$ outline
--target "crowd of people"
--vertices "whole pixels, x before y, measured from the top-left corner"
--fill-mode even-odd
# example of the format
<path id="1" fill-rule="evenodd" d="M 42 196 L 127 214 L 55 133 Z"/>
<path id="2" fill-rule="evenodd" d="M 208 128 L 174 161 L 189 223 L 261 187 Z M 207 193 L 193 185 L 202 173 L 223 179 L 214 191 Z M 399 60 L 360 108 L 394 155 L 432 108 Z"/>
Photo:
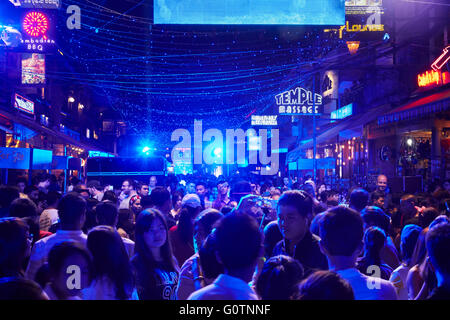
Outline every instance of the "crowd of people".
<path id="1" fill-rule="evenodd" d="M 61 300 L 353 300 L 398 300 L 450 299 L 450 226 L 449 219 L 450 183 L 446 182 L 423 194 L 395 194 L 390 191 L 387 176 L 379 175 L 374 189 L 355 187 L 343 193 L 308 177 L 298 180 L 287 177 L 278 181 L 252 181 L 238 177 L 151 177 L 147 183 L 126 179 L 118 189 L 94 179 L 84 182 L 73 177 L 66 188 L 52 176 L 42 173 L 29 185 L 26 179 L 20 178 L 14 186 L 0 186 L 0 299 Z"/>

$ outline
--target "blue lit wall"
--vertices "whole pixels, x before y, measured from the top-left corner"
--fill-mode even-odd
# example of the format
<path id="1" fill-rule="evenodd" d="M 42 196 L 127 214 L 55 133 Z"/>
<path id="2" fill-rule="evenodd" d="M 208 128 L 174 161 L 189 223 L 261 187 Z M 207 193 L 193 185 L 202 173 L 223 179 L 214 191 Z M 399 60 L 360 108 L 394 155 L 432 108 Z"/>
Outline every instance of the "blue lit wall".
<path id="1" fill-rule="evenodd" d="M 345 24 L 345 8 L 343 0 L 219 0 L 155 0 L 154 5 L 154 18 L 155 24 L 218 24 L 233 25 L 237 24 L 266 25 L 341 25 Z"/>

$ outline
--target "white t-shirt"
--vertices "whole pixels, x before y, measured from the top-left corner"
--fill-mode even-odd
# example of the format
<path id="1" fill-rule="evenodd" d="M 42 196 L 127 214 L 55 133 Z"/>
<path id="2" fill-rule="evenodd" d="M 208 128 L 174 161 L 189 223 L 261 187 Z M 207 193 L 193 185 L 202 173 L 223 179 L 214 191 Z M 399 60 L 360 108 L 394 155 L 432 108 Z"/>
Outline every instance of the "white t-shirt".
<path id="1" fill-rule="evenodd" d="M 48 231 L 51 226 L 57 222 L 59 218 L 58 211 L 57 209 L 50 208 L 52 209 L 46 209 L 41 213 L 39 221 L 40 229 L 40 230 L 44 231 Z"/>
<path id="2" fill-rule="evenodd" d="M 397 300 L 397 295 L 396 291 L 394 287 L 390 282 L 380 278 L 370 277 L 365 275 L 361 273 L 355 268 L 348 268 L 350 269 L 338 270 L 336 271 L 342 278 L 349 282 L 352 287 L 354 292 L 355 300 Z"/>
<path id="3" fill-rule="evenodd" d="M 403 264 L 393 271 L 390 277 L 389 281 L 393 284 L 397 291 L 398 299 L 401 300 L 409 300 L 407 282 L 407 278 L 410 268 L 409 268 Z"/>

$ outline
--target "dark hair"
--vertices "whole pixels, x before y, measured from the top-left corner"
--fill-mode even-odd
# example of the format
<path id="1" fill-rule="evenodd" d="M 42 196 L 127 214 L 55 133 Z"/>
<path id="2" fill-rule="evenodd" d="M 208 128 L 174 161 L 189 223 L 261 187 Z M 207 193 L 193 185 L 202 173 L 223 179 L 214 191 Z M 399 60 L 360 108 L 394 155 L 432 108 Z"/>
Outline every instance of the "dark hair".
<path id="1" fill-rule="evenodd" d="M 217 246 L 217 250 L 218 254 L 221 259 L 225 269 L 238 269 L 250 266 L 255 262 L 261 252 L 262 236 L 258 229 L 258 224 L 254 218 L 246 214 L 239 214 L 229 214 L 220 220 L 216 228 Z"/>
<path id="2" fill-rule="evenodd" d="M 229 213 L 233 210 L 233 207 L 226 205 L 227 206 L 223 206 L 220 211 L 223 215 L 225 215 Z"/>
<path id="3" fill-rule="evenodd" d="M 106 190 L 108 191 L 105 191 L 103 196 L 102 201 L 110 201 L 115 204 L 117 204 L 118 199 L 114 191 L 110 190 Z"/>
<path id="4" fill-rule="evenodd" d="M 134 188 L 132 189 L 136 189 L 136 182 L 132 179 L 126 179 L 121 183 L 124 184 L 122 183 L 127 182 L 130 184 L 128 185 Z"/>
<path id="5" fill-rule="evenodd" d="M 76 224 L 82 219 L 86 212 L 87 206 L 86 200 L 77 193 L 73 192 L 68 193 L 62 197 L 58 204 L 58 213 L 60 220 L 61 224 L 65 225 L 69 225 Z"/>
<path id="6" fill-rule="evenodd" d="M 290 206 L 296 208 L 297 212 L 304 217 L 308 217 L 313 211 L 313 204 L 311 196 L 303 190 L 289 190 L 285 192 L 281 196 L 278 201 L 278 206 Z"/>
<path id="7" fill-rule="evenodd" d="M 99 181 L 97 180 L 90 180 L 87 184 L 87 188 L 93 188 L 99 191 L 102 190 L 102 187 Z"/>
<path id="8" fill-rule="evenodd" d="M 118 211 L 117 207 L 113 204 L 109 202 L 101 202 L 95 206 L 94 211 L 98 225 L 106 225 L 114 227 L 116 226 L 118 215 Z"/>
<path id="9" fill-rule="evenodd" d="M 422 211 L 420 215 L 419 216 L 419 223 L 422 228 L 425 228 L 429 226 L 435 219 L 435 218 L 439 216 L 439 212 L 434 208 L 430 207 Z"/>
<path id="10" fill-rule="evenodd" d="M 47 300 L 48 298 L 44 293 L 42 289 L 36 282 L 20 277 L 5 277 L 0 279 L 0 300 Z"/>
<path id="11" fill-rule="evenodd" d="M 186 206 L 181 209 L 179 216 L 178 227 L 178 231 L 180 235 L 181 240 L 185 243 L 192 243 L 193 239 L 193 226 L 194 228 L 193 221 L 197 215 L 199 213 L 198 208 L 193 208 L 189 206 Z"/>
<path id="12" fill-rule="evenodd" d="M 247 181 L 241 180 L 236 183 L 232 186 L 230 194 L 232 200 L 237 202 L 238 204 L 241 199 L 244 196 L 252 193 L 251 184 Z"/>
<path id="13" fill-rule="evenodd" d="M 0 185 L 0 208 L 9 208 L 9 207 L 14 200 L 20 197 L 20 195 L 19 191 L 17 187 L 8 186 Z"/>
<path id="14" fill-rule="evenodd" d="M 16 185 L 20 183 L 24 183 L 26 185 L 28 184 L 28 180 L 24 177 L 18 177 L 16 180 Z"/>
<path id="15" fill-rule="evenodd" d="M 28 246 L 26 235 L 29 229 L 28 225 L 21 218 L 9 217 L 7 218 L 0 218 L 0 278 L 7 276 L 11 273 L 16 273 L 20 271 Z"/>
<path id="16" fill-rule="evenodd" d="M 26 186 L 24 190 L 24 193 L 28 195 L 29 194 L 34 191 L 39 191 L 39 190 L 36 186 L 32 185 L 28 185 L 30 186 Z"/>
<path id="17" fill-rule="evenodd" d="M 373 193 L 372 191 L 371 198 L 371 202 L 374 203 L 372 202 L 376 201 L 381 198 L 385 198 L 386 196 L 384 192 L 378 191 L 374 191 Z"/>
<path id="18" fill-rule="evenodd" d="M 351 192 L 350 197 L 350 204 L 349 202 L 350 207 L 360 212 L 362 210 L 367 206 L 369 198 L 369 195 L 367 191 L 361 188 L 356 188 Z"/>
<path id="19" fill-rule="evenodd" d="M 150 195 L 146 195 L 146 196 L 141 197 L 141 206 L 143 209 L 152 207 L 153 205 L 152 200 Z"/>
<path id="20" fill-rule="evenodd" d="M 401 235 L 401 241 L 400 248 L 402 256 L 402 260 L 406 263 L 408 267 L 412 267 L 411 261 L 415 247 L 421 231 L 422 230 L 419 226 L 415 225 L 406 225 L 403 229 Z"/>
<path id="21" fill-rule="evenodd" d="M 134 279 L 128 255 L 120 235 L 111 226 L 97 226 L 90 230 L 87 241 L 87 246 L 93 257 L 93 265 L 94 269 L 93 276 L 94 279 L 104 276 L 106 276 L 114 283 L 116 292 L 116 298 L 120 300 L 125 300 L 130 298 L 134 284 Z"/>
<path id="22" fill-rule="evenodd" d="M 201 185 L 205 187 L 206 190 L 208 187 L 207 183 L 206 183 L 202 181 L 198 181 L 196 184 L 196 186 L 197 186 Z"/>
<path id="23" fill-rule="evenodd" d="M 383 229 L 385 233 L 388 233 L 390 228 L 390 217 L 386 214 L 384 212 L 381 208 L 374 206 L 368 206 L 361 211 L 361 216 L 365 224 L 370 227 L 373 226 L 379 227 L 379 228 Z"/>
<path id="24" fill-rule="evenodd" d="M 47 203 L 49 206 L 52 205 L 57 205 L 62 196 L 59 192 L 55 191 L 50 191 L 47 193 L 46 200 L 47 198 Z"/>
<path id="25" fill-rule="evenodd" d="M 70 240 L 66 240 L 57 243 L 51 248 L 48 254 L 48 275 L 56 275 L 60 272 L 63 265 L 66 259 L 71 256 L 78 254 L 84 258 L 87 262 L 88 266 L 89 278 L 89 282 L 92 280 L 93 268 L 92 256 L 88 250 L 78 242 Z"/>
<path id="26" fill-rule="evenodd" d="M 314 198 L 315 196 L 315 191 L 313 185 L 310 184 L 310 183 L 307 183 L 303 184 L 300 188 L 300 190 L 305 192 L 309 195 Z"/>
<path id="27" fill-rule="evenodd" d="M 326 248 L 329 254 L 333 256 L 351 256 L 361 244 L 363 237 L 363 221 L 359 213 L 353 209 L 342 206 L 338 206 L 327 210 L 320 220 L 319 231 L 322 243 Z"/>
<path id="28" fill-rule="evenodd" d="M 264 231 L 264 240 L 265 256 L 268 257 L 272 256 L 273 250 L 278 242 L 282 240 L 283 238 L 277 222 L 276 220 L 270 222 L 265 226 Z"/>
<path id="29" fill-rule="evenodd" d="M 301 282 L 299 290 L 300 292 L 299 300 L 355 300 L 353 289 L 350 284 L 337 273 L 330 271 L 317 271 Z"/>
<path id="30" fill-rule="evenodd" d="M 151 201 L 154 206 L 159 207 L 163 206 L 167 201 L 171 199 L 170 193 L 166 188 L 159 186 L 152 190 L 150 197 Z M 142 206 L 142 201 L 141 204 Z"/>
<path id="31" fill-rule="evenodd" d="M 283 255 L 279 255 L 271 258 L 265 262 L 261 273 L 257 280 L 255 289 L 257 293 L 262 300 L 288 300 L 297 298 L 298 294 L 298 285 L 304 275 L 304 270 L 301 264 L 296 260 L 288 256 Z"/>
<path id="32" fill-rule="evenodd" d="M 172 198 L 172 206 L 175 207 L 175 205 L 179 198 L 181 200 L 183 198 L 183 194 L 179 191 L 175 191 L 174 193 L 173 191 Z"/>
<path id="33" fill-rule="evenodd" d="M 377 227 L 370 227 L 365 231 L 364 236 L 364 258 L 367 259 L 366 262 L 367 265 L 381 265 L 381 259 L 380 254 L 381 250 L 384 246 L 387 238 L 385 232 L 381 229 Z"/>
<path id="34" fill-rule="evenodd" d="M 217 247 L 217 240 L 214 231 L 207 236 L 207 237 L 201 246 L 199 250 L 200 263 L 205 277 L 210 279 L 214 279 L 218 276 L 224 272 L 223 265 L 217 261 L 216 255 Z"/>
<path id="35" fill-rule="evenodd" d="M 144 233 L 148 232 L 153 222 L 157 219 L 159 219 L 165 228 L 166 232 L 166 240 L 165 244 L 161 248 L 161 255 L 164 261 L 164 265 L 171 269 L 177 269 L 173 258 L 173 254 L 170 242 L 168 238 L 169 235 L 166 221 L 164 217 L 159 210 L 153 209 L 146 209 L 141 212 L 138 217 L 136 222 L 135 231 L 135 251 L 139 256 L 146 264 L 148 267 L 155 268 L 157 264 L 151 252 L 148 248 L 144 238 Z"/>
<path id="36" fill-rule="evenodd" d="M 450 223 L 441 223 L 430 229 L 426 237 L 426 244 L 429 256 L 432 264 L 437 270 L 445 275 L 450 275 L 450 260 L 449 256 L 450 240 Z"/>
<path id="37" fill-rule="evenodd" d="M 430 228 L 426 228 L 421 231 L 419 235 L 412 255 L 410 264 L 411 266 L 420 265 L 423 263 L 427 256 L 426 239 L 427 234 Z"/>
<path id="38" fill-rule="evenodd" d="M 37 216 L 37 208 L 34 202 L 27 198 L 19 198 L 14 200 L 11 204 L 10 208 L 10 212 L 9 212 L 11 217 L 25 218 L 26 217 L 33 217 Z"/>
<path id="39" fill-rule="evenodd" d="M 199 225 L 202 227 L 206 234 L 210 234 L 212 230 L 215 223 L 223 217 L 223 214 L 219 212 L 219 211 L 215 209 L 210 208 L 205 210 L 204 210 L 196 217 L 194 222 L 194 226 Z"/>

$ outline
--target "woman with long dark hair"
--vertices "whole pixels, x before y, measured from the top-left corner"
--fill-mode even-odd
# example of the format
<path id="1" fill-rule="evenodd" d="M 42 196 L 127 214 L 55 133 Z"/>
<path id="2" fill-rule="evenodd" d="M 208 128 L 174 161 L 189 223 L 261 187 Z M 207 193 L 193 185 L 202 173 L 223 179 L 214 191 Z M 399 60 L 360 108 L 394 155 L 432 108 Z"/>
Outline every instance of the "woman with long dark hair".
<path id="1" fill-rule="evenodd" d="M 173 249 L 173 253 L 179 264 L 181 265 L 195 253 L 193 241 L 194 221 L 201 211 L 200 199 L 195 195 L 189 195 L 184 198 L 183 206 L 179 215 L 179 220 L 177 225 L 172 227 L 169 231 L 169 238 Z M 186 199 L 191 199 L 187 201 Z"/>
<path id="2" fill-rule="evenodd" d="M 362 258 L 357 261 L 357 267 L 361 273 L 371 276 L 373 271 L 373 266 L 377 266 L 380 271 L 380 277 L 385 280 L 389 280 L 391 274 L 393 269 L 386 264 L 382 263 L 381 256 L 381 249 L 385 246 L 386 240 L 386 234 L 381 228 L 377 227 L 369 227 L 364 234 L 364 253 Z"/>
<path id="3" fill-rule="evenodd" d="M 178 284 L 179 270 L 178 264 L 172 254 L 172 250 L 170 242 L 168 239 L 168 230 L 166 222 L 163 215 L 157 209 L 148 209 L 141 212 L 138 217 L 136 222 L 135 235 L 136 240 L 135 245 L 135 254 L 131 261 L 135 273 L 137 294 L 140 300 L 175 300 L 175 290 Z"/>
<path id="4" fill-rule="evenodd" d="M 88 235 L 87 246 L 93 257 L 93 280 L 90 286 L 83 291 L 83 299 L 88 300 L 127 300 L 132 299 L 134 284 L 134 279 L 131 266 L 127 252 L 120 236 L 114 228 L 109 226 L 102 225 L 93 228 Z"/>

